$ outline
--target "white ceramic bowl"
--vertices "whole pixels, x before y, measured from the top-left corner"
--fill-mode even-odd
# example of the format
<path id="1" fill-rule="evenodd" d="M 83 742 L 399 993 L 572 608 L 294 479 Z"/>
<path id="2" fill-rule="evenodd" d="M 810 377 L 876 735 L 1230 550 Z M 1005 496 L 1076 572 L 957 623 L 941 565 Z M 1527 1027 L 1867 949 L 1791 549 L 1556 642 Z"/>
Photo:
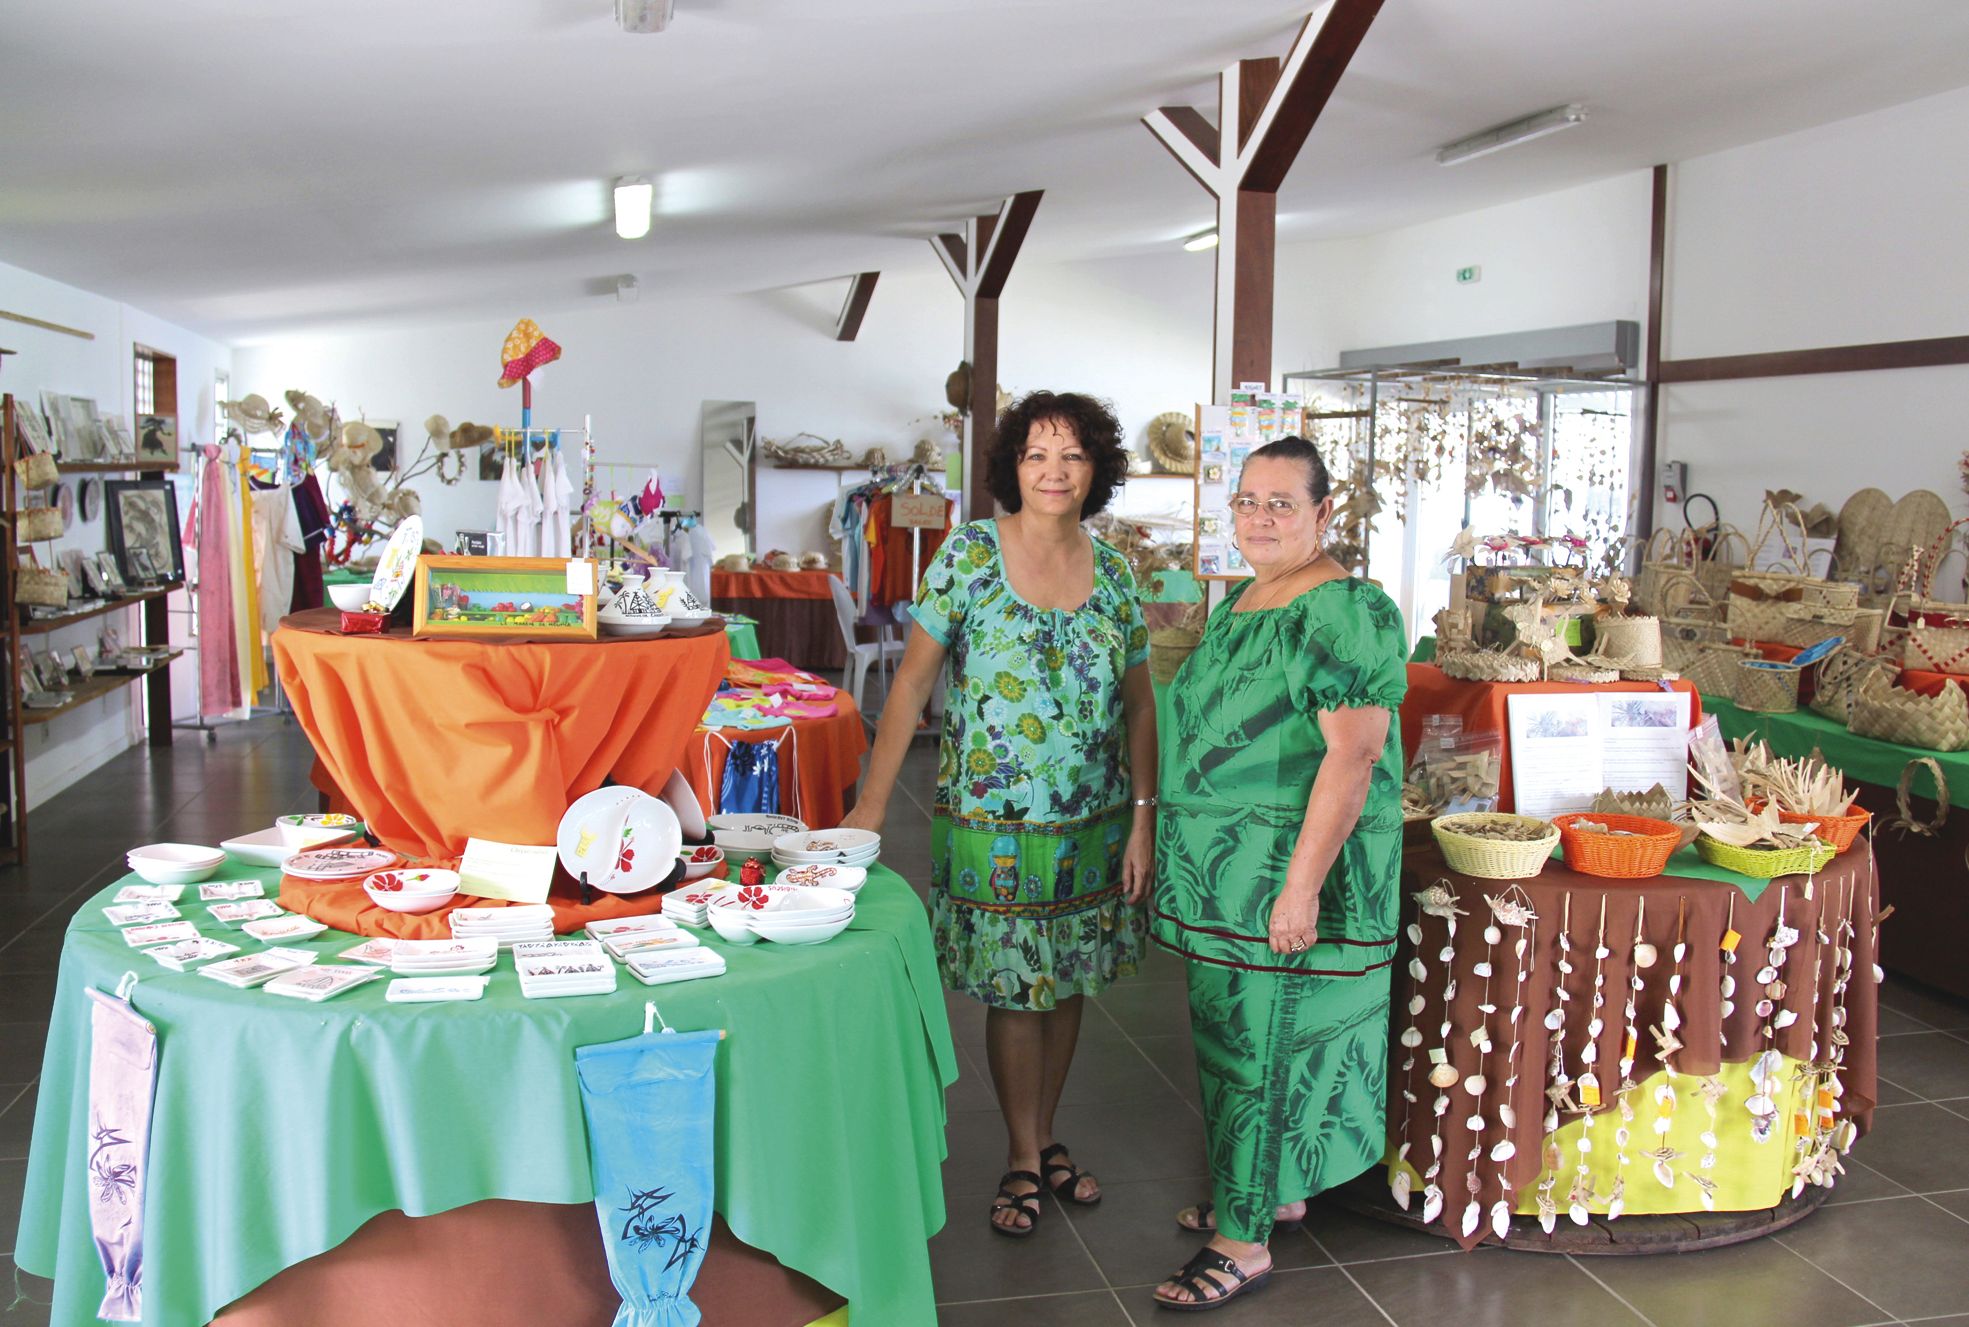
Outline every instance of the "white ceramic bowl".
<path id="1" fill-rule="evenodd" d="M 373 584 L 365 583 L 328 584 L 325 588 L 330 599 L 339 610 L 351 612 L 361 612 L 369 600 L 373 589 Z"/>
<path id="2" fill-rule="evenodd" d="M 387 910 L 412 915 L 428 913 L 447 904 L 457 895 L 460 882 L 457 872 L 438 869 L 415 868 L 377 872 L 363 881 L 364 892 L 376 905 Z M 401 882 L 403 888 L 394 890 L 382 888 L 383 883 Z"/>
<path id="3" fill-rule="evenodd" d="M 747 945 L 757 942 L 750 923 L 751 911 L 731 908 L 710 908 L 707 912 L 707 920 L 714 931 L 721 937 L 732 944 Z"/>
<path id="4" fill-rule="evenodd" d="M 843 890 L 851 894 L 859 890 L 867 880 L 866 868 L 830 864 L 800 864 L 787 867 L 779 873 L 774 883 L 804 887 L 821 887 Z"/>
<path id="5" fill-rule="evenodd" d="M 760 938 L 782 944 L 793 945 L 819 943 L 832 938 L 846 929 L 853 919 L 851 914 L 836 921 L 821 924 L 795 925 L 774 919 L 771 914 L 755 913 L 751 919 L 752 929 Z"/>
<path id="6" fill-rule="evenodd" d="M 705 861 L 693 861 L 690 856 L 697 849 L 687 848 L 679 854 L 686 866 L 684 878 L 686 882 L 700 879 L 710 874 L 726 860 L 726 853 L 714 847 L 715 857 Z"/>
<path id="7" fill-rule="evenodd" d="M 276 826 L 284 842 L 297 850 L 338 843 L 358 836 L 363 828 L 362 822 L 351 816 L 330 813 L 326 814 L 286 815 L 277 818 Z"/>
<path id="8" fill-rule="evenodd" d="M 226 861 L 224 850 L 186 844 L 166 843 L 150 845 L 131 850 L 125 859 L 131 869 L 148 882 L 156 884 L 191 884 L 209 879 Z"/>

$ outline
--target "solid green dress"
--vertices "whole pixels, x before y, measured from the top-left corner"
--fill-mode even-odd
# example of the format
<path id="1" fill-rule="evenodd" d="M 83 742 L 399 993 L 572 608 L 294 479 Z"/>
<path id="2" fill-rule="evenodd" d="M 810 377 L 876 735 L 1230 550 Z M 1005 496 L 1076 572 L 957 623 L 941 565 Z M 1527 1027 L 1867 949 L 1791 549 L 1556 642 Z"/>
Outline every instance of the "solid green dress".
<path id="1" fill-rule="evenodd" d="M 949 652 L 949 676 L 932 831 L 931 903 L 940 970 L 946 986 L 998 1008 L 1045 1012 L 1068 996 L 1100 994 L 1116 977 L 1134 974 L 1146 944 L 1146 908 L 1122 899 L 1121 861 L 1133 818 L 1121 686 L 1125 672 L 1146 661 L 1147 633 L 1130 569 L 1118 551 L 1096 539 L 1093 594 L 1078 610 L 1040 609 L 1019 598 L 1005 575 L 996 522 L 984 519 L 954 529 L 925 573 L 911 616 Z"/>
<path id="2" fill-rule="evenodd" d="M 1151 926 L 1155 941 L 1187 958 L 1193 1037 L 1199 1067 L 1218 1229 L 1231 1238 L 1262 1243 L 1269 1236 L 1276 1206 L 1311 1196 L 1366 1171 L 1384 1152 L 1390 974 L 1398 925 L 1402 760 L 1398 710 L 1406 689 L 1406 638 L 1398 608 L 1380 589 L 1358 579 L 1340 579 L 1315 586 L 1279 608 L 1239 614 L 1232 610 L 1247 586 L 1239 585 L 1209 618 L 1202 641 L 1173 681 L 1173 732 L 1162 733 L 1155 901 Z M 1299 835 L 1326 746 L 1316 719 L 1321 712 L 1361 706 L 1385 707 L 1392 715 L 1386 744 L 1374 767 L 1364 808 L 1321 889 L 1316 943 L 1297 955 L 1275 955 L 1268 946 L 1268 919 Z"/>

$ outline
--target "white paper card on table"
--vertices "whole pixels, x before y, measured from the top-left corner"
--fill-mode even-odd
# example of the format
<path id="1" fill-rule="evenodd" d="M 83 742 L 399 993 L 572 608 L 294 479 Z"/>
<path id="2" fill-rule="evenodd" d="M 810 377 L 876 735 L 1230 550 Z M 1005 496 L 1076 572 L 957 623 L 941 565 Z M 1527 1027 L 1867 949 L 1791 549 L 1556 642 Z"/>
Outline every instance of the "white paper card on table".
<path id="1" fill-rule="evenodd" d="M 243 989 L 260 985 L 283 973 L 305 966 L 302 962 L 288 955 L 271 950 L 261 954 L 245 954 L 221 960 L 198 969 L 198 975 L 216 980 L 233 987 Z"/>
<path id="2" fill-rule="evenodd" d="M 593 594 L 597 592 L 595 563 L 586 559 L 570 559 L 566 564 L 566 593 L 573 595 Z"/>
<path id="3" fill-rule="evenodd" d="M 619 959 L 625 959 L 632 954 L 682 950 L 700 946 L 701 942 L 697 936 L 679 928 L 669 932 L 652 932 L 628 933 L 610 937 L 602 942 L 609 952 Z"/>
<path id="4" fill-rule="evenodd" d="M 199 938 L 200 934 L 195 925 L 189 921 L 180 920 L 132 926 L 121 931 L 126 943 L 133 948 L 145 948 L 157 945 L 171 944 Z"/>
<path id="5" fill-rule="evenodd" d="M 370 938 L 351 948 L 341 951 L 336 957 L 342 960 L 386 965 L 390 963 L 399 942 L 391 938 Z"/>
<path id="6" fill-rule="evenodd" d="M 196 963 L 239 952 L 240 946 L 208 937 L 200 936 L 194 939 L 145 950 L 146 955 L 172 971 L 184 972 Z"/>
<path id="7" fill-rule="evenodd" d="M 318 1002 L 375 979 L 381 975 L 380 969 L 365 965 L 328 965 L 324 964 L 298 968 L 272 978 L 262 987 L 268 993 Z"/>
<path id="8" fill-rule="evenodd" d="M 178 908 L 167 902 L 150 901 L 105 906 L 103 910 L 105 916 L 112 924 L 120 927 L 141 924 L 164 922 L 179 919 L 181 914 Z"/>
<path id="9" fill-rule="evenodd" d="M 411 1003 L 478 1000 L 483 996 L 489 977 L 479 976 L 467 976 L 410 978 L 400 977 L 392 980 L 386 990 L 386 1000 L 395 1003 Z"/>
<path id="10" fill-rule="evenodd" d="M 625 935 L 661 932 L 675 932 L 679 930 L 677 924 L 669 918 L 656 914 L 646 914 L 637 916 L 588 922 L 584 928 L 591 938 L 604 941 Z"/>
<path id="11" fill-rule="evenodd" d="M 244 923 L 289 915 L 271 900 L 262 898 L 230 902 L 223 902 L 210 905 L 207 910 L 212 919 L 230 927 L 238 927 Z"/>
<path id="12" fill-rule="evenodd" d="M 521 903 L 542 904 L 547 900 L 557 859 L 556 847 L 512 844 L 469 837 L 460 868 L 460 893 L 487 898 L 497 898 Z"/>
<path id="13" fill-rule="evenodd" d="M 199 898 L 203 902 L 231 901 L 265 897 L 264 881 L 257 879 L 230 881 L 210 882 L 199 885 Z"/>
<path id="14" fill-rule="evenodd" d="M 321 933 L 327 929 L 326 925 L 309 917 L 293 914 L 286 914 L 279 917 L 268 918 L 244 923 L 240 928 L 243 932 L 264 943 L 285 940 L 307 938 Z"/>
<path id="15" fill-rule="evenodd" d="M 718 954 L 705 948 L 670 953 L 633 956 L 627 963 L 630 973 L 644 984 L 653 985 L 722 975 L 726 970 L 726 964 Z"/>
<path id="16" fill-rule="evenodd" d="M 276 945 L 267 947 L 264 953 L 297 966 L 314 963 L 321 955 L 316 951 Z"/>
<path id="17" fill-rule="evenodd" d="M 1573 694 L 1514 694 L 1506 697 L 1516 813 L 1546 819 L 1555 815 L 1585 811 L 1602 790 L 1645 792 L 1660 783 L 1676 802 L 1687 798 L 1687 739 L 1692 696 L 1685 692 L 1605 692 Z"/>
<path id="18" fill-rule="evenodd" d="M 112 901 L 118 904 L 153 902 L 175 903 L 180 899 L 184 885 L 132 884 L 121 888 Z"/>

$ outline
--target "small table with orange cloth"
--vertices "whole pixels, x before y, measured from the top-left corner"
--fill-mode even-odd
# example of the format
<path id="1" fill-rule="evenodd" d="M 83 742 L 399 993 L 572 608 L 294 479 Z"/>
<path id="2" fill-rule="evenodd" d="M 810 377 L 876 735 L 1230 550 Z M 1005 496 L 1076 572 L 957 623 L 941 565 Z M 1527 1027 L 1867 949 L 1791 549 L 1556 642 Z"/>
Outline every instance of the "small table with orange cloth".
<path id="1" fill-rule="evenodd" d="M 841 670 L 848 661 L 828 583 L 834 573 L 825 570 L 799 571 L 762 570 L 746 572 L 712 572 L 712 601 L 717 610 L 742 613 L 756 620 L 759 645 L 765 655 L 783 658 L 809 669 L 822 672 Z"/>
<path id="2" fill-rule="evenodd" d="M 1613 683 L 1609 684 L 1468 682 L 1450 678 L 1434 663 L 1411 663 L 1407 665 L 1408 692 L 1401 706 L 1401 725 L 1405 759 L 1412 760 L 1422 735 L 1422 719 L 1430 715 L 1460 715 L 1465 733 L 1497 732 L 1502 740 L 1498 811 L 1511 811 L 1514 805 L 1508 720 L 1508 697 L 1514 694 L 1651 693 L 1663 689 L 1655 683 Z M 1692 696 L 1691 725 L 1702 719 L 1702 701 L 1694 686 L 1684 678 L 1667 685 Z"/>
<path id="3" fill-rule="evenodd" d="M 848 692 L 834 691 L 835 715 L 818 718 L 794 719 L 785 727 L 750 730 L 697 727 L 680 767 L 707 815 L 718 812 L 717 794 L 729 755 L 728 743 L 777 744 L 780 764 L 780 811 L 817 828 L 834 828 L 854 803 L 854 789 L 860 775 L 860 760 L 869 745 L 861 716 Z"/>
<path id="4" fill-rule="evenodd" d="M 316 787 L 340 795 L 386 847 L 426 859 L 459 856 L 469 836 L 522 844 L 553 844 L 561 815 L 574 799 L 609 780 L 657 793 L 684 759 L 691 735 L 726 669 L 730 652 L 722 628 L 690 638 L 567 640 L 416 638 L 402 628 L 362 637 L 339 634 L 337 610 L 323 608 L 286 617 L 271 639 L 278 674 L 317 756 Z"/>

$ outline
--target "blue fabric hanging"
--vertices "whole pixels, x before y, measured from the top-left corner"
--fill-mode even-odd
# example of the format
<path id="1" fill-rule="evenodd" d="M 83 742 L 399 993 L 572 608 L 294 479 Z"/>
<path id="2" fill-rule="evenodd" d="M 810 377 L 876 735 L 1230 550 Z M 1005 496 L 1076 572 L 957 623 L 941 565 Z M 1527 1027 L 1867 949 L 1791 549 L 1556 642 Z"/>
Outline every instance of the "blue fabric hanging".
<path id="1" fill-rule="evenodd" d="M 721 813 L 778 814 L 780 809 L 778 752 L 776 743 L 756 742 L 736 742 L 731 745 L 721 783 L 719 799 Z"/>
<path id="2" fill-rule="evenodd" d="M 713 1214 L 714 1062 L 719 1034 L 714 1031 L 646 1034 L 617 1042 L 578 1048 L 575 1056 L 589 1138 L 596 1206 L 612 1280 L 623 1300 L 613 1327 L 696 1327 L 702 1314 L 687 1296 L 708 1248 Z"/>

